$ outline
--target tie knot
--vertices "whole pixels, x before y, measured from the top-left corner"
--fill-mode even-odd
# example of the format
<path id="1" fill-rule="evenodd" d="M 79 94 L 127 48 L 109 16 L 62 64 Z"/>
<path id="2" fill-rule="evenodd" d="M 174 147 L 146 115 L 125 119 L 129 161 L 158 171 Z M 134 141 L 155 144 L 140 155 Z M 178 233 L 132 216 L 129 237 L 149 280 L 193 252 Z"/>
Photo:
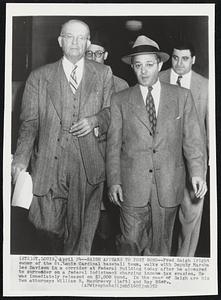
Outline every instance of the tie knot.
<path id="1" fill-rule="evenodd" d="M 181 80 L 183 76 L 181 75 L 180 74 L 177 78 L 177 81 L 176 82 L 178 86 L 181 86 Z"/>
<path id="2" fill-rule="evenodd" d="M 152 86 L 148 86 L 148 92 L 150 92 L 154 89 L 153 88 Z"/>

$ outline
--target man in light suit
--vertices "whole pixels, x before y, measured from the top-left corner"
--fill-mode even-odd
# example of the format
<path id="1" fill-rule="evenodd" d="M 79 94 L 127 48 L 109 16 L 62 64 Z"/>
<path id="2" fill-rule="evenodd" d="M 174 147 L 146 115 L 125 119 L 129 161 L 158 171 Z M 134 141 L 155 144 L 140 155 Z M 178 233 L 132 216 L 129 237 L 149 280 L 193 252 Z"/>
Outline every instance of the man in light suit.
<path id="1" fill-rule="evenodd" d="M 43 240 L 51 242 L 47 254 L 66 254 L 71 255 L 90 254 L 92 242 L 99 218 L 103 187 L 103 183 L 105 179 L 104 150 L 102 134 L 106 132 L 109 121 L 109 107 L 113 84 L 112 73 L 109 67 L 85 59 L 85 52 L 90 44 L 90 32 L 87 24 L 79 20 L 70 20 L 62 26 L 58 42 L 64 53 L 63 58 L 56 62 L 42 67 L 31 73 L 27 81 L 23 97 L 21 116 L 21 124 L 17 147 L 12 165 L 12 174 L 14 182 L 22 169 L 26 170 L 32 157 L 31 172 L 33 183 L 33 199 L 29 211 L 29 219 L 34 224 Z M 99 137 L 94 136 L 94 127 L 99 127 Z"/>
<path id="2" fill-rule="evenodd" d="M 131 53 L 122 58 L 125 63 L 131 64 L 139 84 L 113 95 L 111 102 L 111 121 L 107 137 L 106 166 L 110 200 L 120 206 L 120 217 L 121 235 L 119 239 L 119 255 L 170 255 L 173 229 L 177 208 L 183 198 L 186 174 L 185 172 L 184 159 L 186 159 L 188 167 L 188 173 L 195 196 L 200 199 L 205 195 L 207 188 L 204 176 L 204 147 L 195 107 L 190 91 L 170 84 L 159 82 L 158 75 L 164 61 L 168 61 L 169 55 L 161 51 L 157 43 L 145 36 L 138 36 L 132 48 Z"/>
<path id="3" fill-rule="evenodd" d="M 191 43 L 184 41 L 177 41 L 173 48 L 172 59 L 172 68 L 160 72 L 159 77 L 161 81 L 179 85 L 185 88 L 190 89 L 192 94 L 198 115 L 199 120 L 202 133 L 204 138 L 205 148 L 208 148 L 208 80 L 204 77 L 192 70 L 192 67 L 195 62 L 195 51 L 193 46 Z M 191 186 L 187 177 L 186 187 L 184 193 L 184 198 L 181 204 L 179 212 L 179 218 L 181 225 L 181 231 L 178 238 L 178 249 L 177 256 L 194 256 L 195 254 L 199 238 L 204 200 L 204 198 L 196 199 L 194 195 L 191 191 Z M 204 164 L 207 164 L 206 160 Z"/>

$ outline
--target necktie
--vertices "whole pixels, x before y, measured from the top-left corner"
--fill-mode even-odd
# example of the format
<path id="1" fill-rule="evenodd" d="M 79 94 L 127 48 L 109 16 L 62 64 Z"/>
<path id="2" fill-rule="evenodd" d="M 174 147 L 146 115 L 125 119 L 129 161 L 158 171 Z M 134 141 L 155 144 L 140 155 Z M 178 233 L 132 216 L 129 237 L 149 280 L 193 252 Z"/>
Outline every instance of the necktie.
<path id="1" fill-rule="evenodd" d="M 69 83 L 73 93 L 75 94 L 76 91 L 78 86 L 77 82 L 76 73 L 77 65 L 75 65 L 70 75 Z"/>
<path id="2" fill-rule="evenodd" d="M 179 75 L 177 78 L 176 84 L 181 87 L 181 83 L 182 75 Z"/>
<path id="3" fill-rule="evenodd" d="M 153 135 L 154 135 L 156 127 L 156 123 L 157 123 L 155 107 L 153 98 L 151 92 L 153 88 L 151 86 L 149 87 L 148 88 L 148 93 L 146 99 L 146 109 L 148 114 L 149 120 L 151 127 Z"/>

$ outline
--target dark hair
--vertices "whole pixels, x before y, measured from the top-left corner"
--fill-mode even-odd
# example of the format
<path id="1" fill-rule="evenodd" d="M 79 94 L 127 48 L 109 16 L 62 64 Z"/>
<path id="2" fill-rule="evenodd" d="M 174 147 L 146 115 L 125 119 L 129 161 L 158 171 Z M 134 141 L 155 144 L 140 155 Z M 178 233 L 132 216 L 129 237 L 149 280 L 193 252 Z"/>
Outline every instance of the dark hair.
<path id="1" fill-rule="evenodd" d="M 195 56 L 195 50 L 193 44 L 188 41 L 176 41 L 173 45 L 173 49 L 184 50 L 189 50 L 191 54 L 192 57 Z"/>

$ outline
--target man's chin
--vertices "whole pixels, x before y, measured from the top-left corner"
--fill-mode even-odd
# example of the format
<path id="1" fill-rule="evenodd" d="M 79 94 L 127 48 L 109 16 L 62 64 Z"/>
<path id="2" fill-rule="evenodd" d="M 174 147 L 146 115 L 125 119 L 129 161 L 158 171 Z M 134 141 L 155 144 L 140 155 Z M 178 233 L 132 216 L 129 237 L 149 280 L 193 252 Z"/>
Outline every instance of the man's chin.
<path id="1" fill-rule="evenodd" d="M 184 75 L 185 71 L 186 70 L 180 69 L 175 69 L 175 72 L 179 75 Z"/>
<path id="2" fill-rule="evenodd" d="M 143 86 L 149 86 L 150 84 L 150 82 L 146 80 L 143 80 L 139 83 Z"/>

